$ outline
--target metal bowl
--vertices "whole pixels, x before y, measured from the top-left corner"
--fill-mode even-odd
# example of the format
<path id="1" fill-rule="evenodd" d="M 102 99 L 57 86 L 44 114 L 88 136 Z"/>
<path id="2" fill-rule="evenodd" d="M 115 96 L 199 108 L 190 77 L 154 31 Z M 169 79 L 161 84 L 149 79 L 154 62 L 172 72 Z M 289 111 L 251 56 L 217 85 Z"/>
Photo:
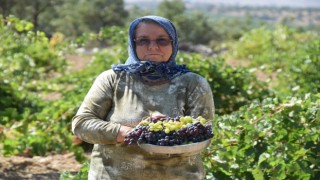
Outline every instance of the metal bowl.
<path id="1" fill-rule="evenodd" d="M 183 145 L 169 146 L 163 146 L 148 144 L 138 144 L 141 148 L 150 153 L 166 154 L 170 155 L 174 154 L 187 155 L 192 155 L 197 154 L 201 152 L 207 147 L 208 147 L 210 143 L 210 139 L 204 141 L 196 143 L 192 143 Z"/>

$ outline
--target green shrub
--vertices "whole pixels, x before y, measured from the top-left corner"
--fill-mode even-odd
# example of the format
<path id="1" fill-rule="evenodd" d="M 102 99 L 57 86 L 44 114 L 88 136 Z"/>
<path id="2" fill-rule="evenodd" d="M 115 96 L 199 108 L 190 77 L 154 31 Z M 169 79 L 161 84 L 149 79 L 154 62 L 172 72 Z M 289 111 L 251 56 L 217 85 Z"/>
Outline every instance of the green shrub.
<path id="1" fill-rule="evenodd" d="M 318 179 L 320 176 L 320 161 L 319 157 L 320 147 L 320 94 L 314 95 L 308 94 L 302 99 L 294 97 L 289 97 L 285 102 L 280 103 L 277 98 L 268 98 L 260 102 L 256 101 L 249 105 L 244 106 L 229 115 L 218 116 L 215 121 L 214 131 L 215 135 L 212 140 L 211 147 L 203 155 L 208 174 L 208 177 L 214 177 L 218 179 Z"/>
<path id="2" fill-rule="evenodd" d="M 202 56 L 198 54 L 193 54 L 181 53 L 178 58 L 178 62 L 182 64 L 186 64 L 192 72 L 198 73 L 207 79 L 211 87 L 213 92 L 216 111 L 217 114 L 223 114 L 230 113 L 234 111 L 239 109 L 242 105 L 248 104 L 252 101 L 256 99 L 263 99 L 267 97 L 273 97 L 272 92 L 268 90 L 267 84 L 262 82 L 258 81 L 254 73 L 250 73 L 247 69 L 240 67 L 235 68 L 228 65 L 225 62 L 221 57 L 211 58 L 207 58 Z"/>
<path id="3" fill-rule="evenodd" d="M 258 69 L 271 77 L 273 76 L 277 78 L 269 79 L 270 85 L 279 97 L 285 97 L 289 95 L 296 96 L 307 93 L 315 93 L 319 92 L 320 86 L 320 75 L 319 71 L 320 63 L 319 56 L 320 58 L 320 38 L 317 32 L 298 32 L 285 26 L 277 26 L 273 29 L 268 29 L 265 27 L 254 29 L 244 34 L 239 41 L 233 44 L 227 55 L 228 58 L 250 61 L 250 68 L 254 68 Z"/>
<path id="4" fill-rule="evenodd" d="M 6 18 L 0 17 L 0 74 L 1 72 L 0 81 L 0 106 L 0 116 L 7 117 L 6 113 L 10 108 L 9 112 L 13 109 L 19 113 L 23 113 L 25 108 L 29 108 L 33 112 L 38 108 L 36 104 L 32 102 L 38 97 L 32 93 L 36 88 L 35 84 L 40 80 L 44 80 L 49 77 L 51 73 L 59 71 L 61 72 L 65 69 L 66 62 L 59 50 L 53 49 L 50 45 L 48 38 L 41 32 L 32 32 L 33 25 L 31 23 L 12 17 L 8 17 Z M 3 119 L 0 119 L 0 123 L 4 124 Z"/>

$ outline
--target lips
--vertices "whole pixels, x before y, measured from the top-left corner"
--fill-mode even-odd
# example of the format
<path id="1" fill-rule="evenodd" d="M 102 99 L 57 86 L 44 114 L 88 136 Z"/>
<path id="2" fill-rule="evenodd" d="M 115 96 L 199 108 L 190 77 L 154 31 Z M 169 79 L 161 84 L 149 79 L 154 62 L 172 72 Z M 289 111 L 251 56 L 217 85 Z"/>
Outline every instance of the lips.
<path id="1" fill-rule="evenodd" d="M 152 61 L 158 61 L 156 62 L 161 61 L 163 60 L 163 55 L 161 54 L 146 54 L 143 59 L 145 60 Z"/>
<path id="2" fill-rule="evenodd" d="M 153 58 L 157 58 L 161 57 L 162 59 L 163 55 L 161 54 L 148 54 L 143 57 L 150 59 L 149 58 L 155 57 Z"/>

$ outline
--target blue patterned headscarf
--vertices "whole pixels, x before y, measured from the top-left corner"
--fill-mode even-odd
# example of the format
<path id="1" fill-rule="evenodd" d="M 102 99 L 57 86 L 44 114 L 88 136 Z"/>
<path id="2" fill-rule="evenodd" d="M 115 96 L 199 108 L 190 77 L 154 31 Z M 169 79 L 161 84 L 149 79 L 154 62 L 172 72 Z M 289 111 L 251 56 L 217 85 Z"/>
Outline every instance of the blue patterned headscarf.
<path id="1" fill-rule="evenodd" d="M 188 68 L 184 65 L 177 65 L 175 60 L 178 50 L 178 39 L 176 30 L 173 24 L 169 20 L 162 17 L 156 16 L 144 16 L 133 21 L 129 28 L 129 46 L 128 50 L 129 56 L 125 64 L 112 65 L 112 69 L 116 72 L 124 71 L 130 74 L 134 74 L 134 75 L 145 83 L 150 84 L 160 84 L 168 82 L 176 77 L 185 73 L 189 72 Z M 135 31 L 139 23 L 144 20 L 151 20 L 163 27 L 169 35 L 172 41 L 173 45 L 173 50 L 172 54 L 167 62 L 164 62 L 140 61 L 136 54 L 134 38 L 135 38 Z"/>

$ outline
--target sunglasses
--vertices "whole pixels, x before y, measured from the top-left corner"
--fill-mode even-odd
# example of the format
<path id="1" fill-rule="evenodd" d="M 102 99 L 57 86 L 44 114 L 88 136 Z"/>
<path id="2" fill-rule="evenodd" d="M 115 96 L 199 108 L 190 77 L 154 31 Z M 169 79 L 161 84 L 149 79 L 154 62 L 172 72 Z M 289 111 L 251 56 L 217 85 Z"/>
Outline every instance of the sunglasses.
<path id="1" fill-rule="evenodd" d="M 155 41 L 158 46 L 169 46 L 167 45 L 171 44 L 172 40 L 168 38 L 158 38 L 154 40 L 151 40 L 147 38 L 137 38 L 139 39 L 134 39 L 135 42 L 137 46 L 150 46 L 151 42 L 154 41 Z"/>

